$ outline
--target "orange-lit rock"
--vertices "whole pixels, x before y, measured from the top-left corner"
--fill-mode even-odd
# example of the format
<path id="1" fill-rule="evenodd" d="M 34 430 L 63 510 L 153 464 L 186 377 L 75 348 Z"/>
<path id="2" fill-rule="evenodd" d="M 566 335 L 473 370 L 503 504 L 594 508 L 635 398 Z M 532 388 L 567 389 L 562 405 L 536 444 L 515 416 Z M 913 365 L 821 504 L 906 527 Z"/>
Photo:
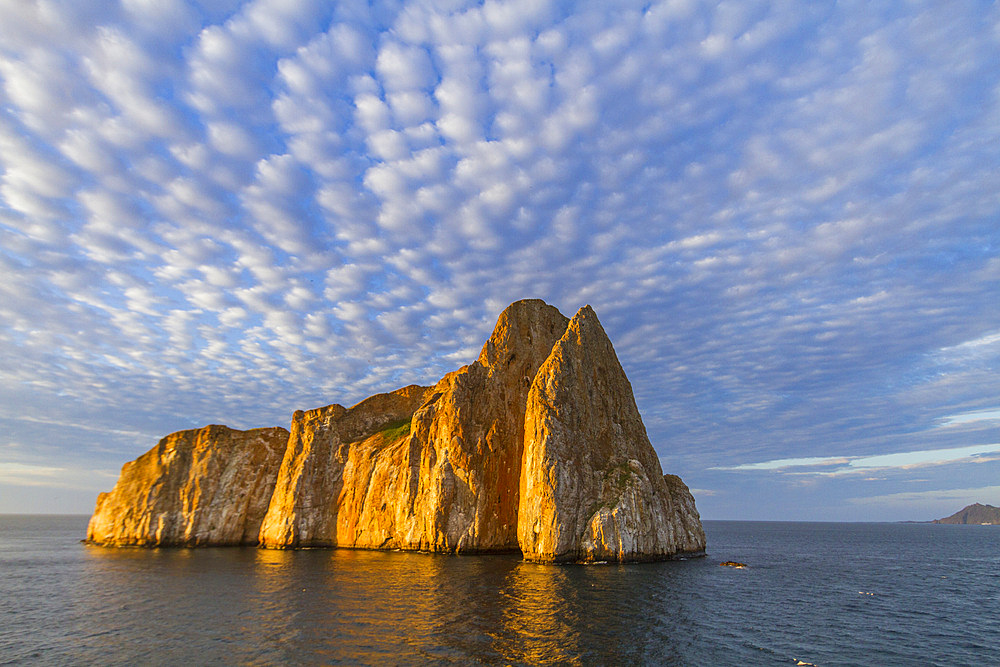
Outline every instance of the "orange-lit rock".
<path id="1" fill-rule="evenodd" d="M 255 544 L 271 495 L 288 438 L 288 431 L 283 428 L 266 428 L 240 431 L 216 424 L 199 429 L 182 431 L 166 436 L 152 449 L 134 461 L 125 464 L 114 490 L 99 495 L 95 511 L 88 525 L 87 539 L 95 543 L 119 546 L 135 545 L 140 546 L 176 545 L 197 546 Z"/>
<path id="2" fill-rule="evenodd" d="M 447 552 L 517 550 L 517 511 L 525 402 L 531 379 L 569 322 L 558 310 L 536 299 L 514 303 L 502 313 L 493 333 L 475 362 L 443 377 L 433 388 L 411 387 L 367 399 L 349 411 L 337 405 L 294 415 L 289 445 L 268 514 L 261 531 L 261 544 L 268 547 L 329 546 L 418 549 Z M 409 429 L 399 429 L 402 422 L 409 422 Z M 365 425 L 347 427 L 348 421 Z M 385 425 L 396 425 L 383 433 Z"/>
<path id="3" fill-rule="evenodd" d="M 517 517 L 525 403 L 531 380 L 569 322 L 558 310 L 537 299 L 514 302 L 501 315 L 492 334 L 475 362 L 443 378 L 433 389 L 427 403 L 415 413 L 409 447 L 415 458 L 419 455 L 419 468 L 411 468 L 413 516 L 401 535 L 398 546 L 443 551 L 489 551 L 517 549 Z"/>
<path id="4" fill-rule="evenodd" d="M 423 402 L 429 388 L 412 385 L 390 393 L 374 395 L 349 409 L 334 405 L 294 414 L 288 443 L 268 510 L 260 531 L 260 541 L 263 546 L 281 548 L 312 546 L 361 546 L 355 534 L 358 522 L 364 514 L 366 498 L 382 506 L 381 497 L 393 488 L 393 484 L 378 486 L 387 481 L 374 475 L 375 468 L 391 462 L 395 473 L 406 474 L 398 451 L 402 438 L 396 436 Z M 385 521 L 371 520 L 370 531 L 382 531 Z"/>
<path id="5" fill-rule="evenodd" d="M 594 312 L 586 306 L 571 320 L 540 300 L 525 300 L 507 307 L 475 362 L 443 377 L 434 387 L 411 386 L 367 399 L 349 409 L 336 405 L 295 413 L 287 440 L 275 445 L 284 429 L 261 429 L 272 434 L 266 445 L 232 448 L 229 428 L 215 427 L 172 435 L 125 469 L 113 493 L 100 495 L 88 538 L 104 544 L 233 544 L 257 542 L 272 549 L 314 546 L 417 549 L 445 552 L 522 551 L 526 558 L 542 561 L 655 559 L 704 550 L 705 540 L 693 498 L 679 478 L 663 475 L 635 404 L 631 387 Z M 248 494 L 252 485 L 254 500 L 241 515 L 236 502 L 223 502 L 230 492 Z M 201 451 L 186 464 L 171 464 L 173 452 Z M 245 480 L 236 483 L 240 466 L 246 467 Z"/>

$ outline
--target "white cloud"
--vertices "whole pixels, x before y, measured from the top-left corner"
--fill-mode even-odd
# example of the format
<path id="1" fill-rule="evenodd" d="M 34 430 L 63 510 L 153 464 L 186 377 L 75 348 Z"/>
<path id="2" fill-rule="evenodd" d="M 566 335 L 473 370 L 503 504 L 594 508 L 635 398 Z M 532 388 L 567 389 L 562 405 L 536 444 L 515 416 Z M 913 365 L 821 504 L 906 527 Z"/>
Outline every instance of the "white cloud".
<path id="1" fill-rule="evenodd" d="M 948 503 L 954 506 L 954 511 L 960 510 L 963 506 L 977 502 L 994 503 L 1000 504 L 1000 486 L 986 486 L 984 487 L 948 489 L 939 489 L 849 498 L 848 502 L 857 505 L 872 505 L 904 507 L 929 503 L 941 504 Z"/>
<path id="2" fill-rule="evenodd" d="M 1000 408 L 995 409 L 981 410 L 953 415 L 943 418 L 940 425 L 943 427 L 962 425 L 983 421 L 994 422 L 1000 421 Z"/>
<path id="3" fill-rule="evenodd" d="M 390 109 L 378 96 L 369 93 L 365 93 L 355 98 L 355 104 L 357 111 L 357 116 L 359 124 L 370 133 L 386 130 L 390 128 Z"/>
<path id="4" fill-rule="evenodd" d="M 57 487 L 68 489 L 92 491 L 114 484 L 117 475 L 108 471 L 77 467 L 63 467 L 39 465 L 8 461 L 0 463 L 0 483 L 23 487 L 28 486 Z"/>
<path id="5" fill-rule="evenodd" d="M 385 89 L 392 92 L 426 88 L 432 86 L 436 78 L 434 68 L 429 55 L 424 49 L 417 47 L 409 47 L 390 41 L 382 46 L 377 55 L 375 67 Z"/>
<path id="6" fill-rule="evenodd" d="M 897 469 L 906 470 L 930 466 L 947 465 L 957 463 L 975 463 L 999 459 L 990 455 L 1000 454 L 1000 444 L 985 444 L 954 448 L 914 451 L 868 456 L 842 456 L 789 458 L 732 466 L 716 466 L 714 470 L 747 471 L 755 471 L 762 470 L 784 472 L 791 474 L 833 476 L 849 474 L 866 473 L 875 470 Z M 817 470 L 795 470 L 800 468 L 817 468 Z M 827 469 L 831 466 L 839 466 L 832 469 Z"/>
<path id="7" fill-rule="evenodd" d="M 404 127 L 411 127 L 418 126 L 430 119 L 434 110 L 434 103 L 427 94 L 421 91 L 408 90 L 404 91 L 389 93 L 387 98 L 397 125 Z"/>
<path id="8" fill-rule="evenodd" d="M 13 462 L 7 462 L 0 465 L 0 481 L 7 483 L 32 484 L 43 483 L 49 485 L 65 474 L 66 470 L 60 467 L 43 466 L 24 464 Z"/>
<path id="9" fill-rule="evenodd" d="M 842 465 L 850 463 L 850 459 L 843 457 L 809 457 L 778 459 L 769 461 L 731 466 L 718 467 L 715 469 L 726 470 L 782 470 L 787 468 L 821 466 Z"/>
<path id="10" fill-rule="evenodd" d="M 208 140 L 213 148 L 226 155 L 251 160 L 255 159 L 259 154 L 259 149 L 254 140 L 245 129 L 234 123 L 218 121 L 209 123 L 207 127 Z"/>
<path id="11" fill-rule="evenodd" d="M 195 10 L 186 0 L 122 0 L 122 7 L 128 14 L 130 19 L 147 32 L 157 34 L 161 40 L 168 36 L 175 37 L 181 36 L 196 28 L 197 16 Z"/>
<path id="12" fill-rule="evenodd" d="M 939 355 L 961 357 L 969 355 L 985 354 L 1000 355 L 1000 333 L 993 332 L 972 340 L 966 341 L 956 345 L 943 348 L 939 351 Z"/>
<path id="13" fill-rule="evenodd" d="M 249 30 L 260 36 L 267 45 L 286 49 L 293 48 L 315 34 L 320 24 L 320 18 L 325 12 L 324 4 L 318 0 L 255 0 L 244 6 L 240 15 L 233 20 L 235 31 Z"/>

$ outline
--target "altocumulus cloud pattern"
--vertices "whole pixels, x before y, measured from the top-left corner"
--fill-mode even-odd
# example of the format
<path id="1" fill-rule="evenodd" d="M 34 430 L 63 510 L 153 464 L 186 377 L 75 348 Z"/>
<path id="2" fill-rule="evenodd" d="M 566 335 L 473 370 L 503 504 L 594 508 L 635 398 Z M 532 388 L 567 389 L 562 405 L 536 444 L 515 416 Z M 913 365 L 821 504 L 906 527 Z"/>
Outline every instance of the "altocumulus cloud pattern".
<path id="1" fill-rule="evenodd" d="M 665 2 L 376 2 L 123 0 L 118 2 L 0 0 L 0 422 L 0 511 L 91 511 L 94 493 L 110 487 L 119 467 L 169 431 L 220 422 L 239 428 L 286 424 L 293 409 L 353 401 L 412 382 L 427 383 L 473 359 L 500 311 L 512 300 L 540 296 L 570 314 L 587 302 L 594 307 L 614 341 L 665 469 L 685 476 L 707 518 L 930 518 L 975 500 L 1000 503 L 1000 378 L 1000 67 L 1000 10 L 995 3 Z"/>

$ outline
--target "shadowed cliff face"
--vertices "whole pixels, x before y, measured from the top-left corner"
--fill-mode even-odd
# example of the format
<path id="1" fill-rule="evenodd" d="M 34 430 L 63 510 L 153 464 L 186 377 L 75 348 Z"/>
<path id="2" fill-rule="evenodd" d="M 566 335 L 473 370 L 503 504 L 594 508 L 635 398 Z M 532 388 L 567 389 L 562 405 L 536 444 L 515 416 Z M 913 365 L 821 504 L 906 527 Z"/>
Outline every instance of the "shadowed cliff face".
<path id="1" fill-rule="evenodd" d="M 617 561 L 664 557 L 680 551 L 697 551 L 704 548 L 704 534 L 688 530 L 672 497 L 634 401 L 631 386 L 594 311 L 588 305 L 577 313 L 533 380 L 527 403 L 518 536 L 525 559 L 544 561 Z"/>
<path id="2" fill-rule="evenodd" d="M 411 386 L 371 397 L 349 409 L 336 405 L 294 414 L 290 434 L 282 429 L 261 429 L 276 433 L 260 453 L 225 458 L 232 431 L 222 426 L 175 434 L 126 468 L 112 494 L 101 494 L 88 536 L 93 542 L 109 544 L 236 544 L 257 542 L 270 549 L 321 546 L 414 549 L 447 552 L 522 550 L 526 558 L 539 561 L 652 559 L 704 550 L 705 540 L 693 498 L 678 477 L 664 477 L 637 410 L 630 385 L 593 310 L 585 306 L 571 321 L 539 299 L 515 302 L 504 311 L 476 361 L 446 376 L 432 387 Z M 212 498 L 245 494 L 252 476 L 255 502 L 239 516 L 221 501 L 206 502 L 204 489 L 212 488 Z M 253 466 L 253 473 L 238 481 L 234 472 L 242 466 Z M 193 437 L 202 456 L 188 456 Z"/>

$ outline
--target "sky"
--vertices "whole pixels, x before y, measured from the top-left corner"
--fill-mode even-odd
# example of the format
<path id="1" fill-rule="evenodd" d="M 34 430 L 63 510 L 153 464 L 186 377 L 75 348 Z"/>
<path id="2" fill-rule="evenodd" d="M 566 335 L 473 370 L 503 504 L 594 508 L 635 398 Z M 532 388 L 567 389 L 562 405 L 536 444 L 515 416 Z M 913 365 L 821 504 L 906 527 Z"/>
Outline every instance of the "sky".
<path id="1" fill-rule="evenodd" d="M 294 410 L 355 401 L 412 383 L 427 384 L 474 360 L 502 310 L 515 299 L 542 298 L 570 316 L 589 303 L 614 343 L 664 471 L 683 476 L 704 519 L 884 521 L 938 519 L 974 502 L 1000 504 L 1000 6 L 990 2 L 664 2 L 211 0 L 0 0 L 0 425 L 0 512 L 91 513 L 97 493 L 112 488 L 121 467 L 171 432 L 218 422 L 240 429 L 288 424 Z"/>

